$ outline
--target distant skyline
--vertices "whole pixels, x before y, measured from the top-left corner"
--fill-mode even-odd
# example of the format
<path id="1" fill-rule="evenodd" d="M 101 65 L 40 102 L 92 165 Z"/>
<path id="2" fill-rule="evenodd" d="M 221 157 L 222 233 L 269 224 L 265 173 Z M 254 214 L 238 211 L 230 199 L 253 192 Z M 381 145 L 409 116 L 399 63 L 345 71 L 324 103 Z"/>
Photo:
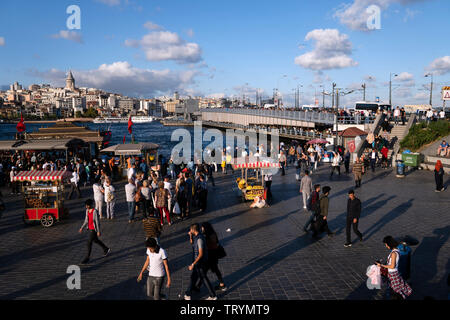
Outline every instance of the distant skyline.
<path id="1" fill-rule="evenodd" d="M 68 69 L 72 70 L 78 87 L 92 87 L 139 98 L 149 98 L 179 91 L 182 95 L 222 97 L 243 96 L 255 100 L 257 89 L 264 97 L 271 97 L 274 88 L 278 87 L 286 103 L 293 105 L 294 89 L 299 85 L 301 104 L 313 104 L 315 95 L 322 106 L 322 89 L 330 93 L 332 83 L 345 90 L 357 90 L 352 94 L 341 98 L 341 105 L 348 105 L 357 100 L 362 100 L 361 84 L 366 83 L 366 99 L 388 101 L 390 72 L 393 76 L 393 105 L 428 104 L 430 77 L 424 76 L 432 71 L 434 83 L 433 106 L 443 105 L 440 96 L 441 86 L 450 85 L 450 45 L 444 40 L 448 38 L 450 4 L 449 0 L 385 0 L 251 1 L 236 1 L 130 0 L 28 1 L 2 3 L 3 18 L 0 22 L 0 90 L 17 81 L 25 86 L 44 83 L 63 87 Z M 73 4 L 80 8 L 80 29 L 68 29 L 68 19 L 74 12 L 65 12 Z M 370 19 L 366 8 L 380 8 L 379 29 L 376 18 Z M 326 96 L 326 105 L 330 104 L 331 98 Z"/>

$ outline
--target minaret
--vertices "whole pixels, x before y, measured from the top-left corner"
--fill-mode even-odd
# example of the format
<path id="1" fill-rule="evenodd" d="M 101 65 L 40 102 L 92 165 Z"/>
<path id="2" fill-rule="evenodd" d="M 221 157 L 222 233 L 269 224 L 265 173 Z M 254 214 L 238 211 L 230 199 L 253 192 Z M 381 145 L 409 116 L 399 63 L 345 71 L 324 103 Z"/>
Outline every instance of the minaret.
<path id="1" fill-rule="evenodd" d="M 73 91 L 75 90 L 75 80 L 73 76 L 71 71 L 70 70 L 66 79 L 66 86 L 65 88 L 70 90 Z"/>

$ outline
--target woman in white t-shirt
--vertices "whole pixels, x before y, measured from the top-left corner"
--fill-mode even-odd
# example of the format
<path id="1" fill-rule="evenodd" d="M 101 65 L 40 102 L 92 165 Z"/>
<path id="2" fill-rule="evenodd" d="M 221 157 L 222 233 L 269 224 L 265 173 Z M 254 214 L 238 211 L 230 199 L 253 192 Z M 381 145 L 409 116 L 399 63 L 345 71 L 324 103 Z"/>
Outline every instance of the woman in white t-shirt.
<path id="1" fill-rule="evenodd" d="M 171 278 L 169 269 L 168 264 L 167 256 L 165 250 L 159 247 L 155 239 L 150 237 L 146 242 L 147 252 L 147 258 L 145 263 L 137 279 L 138 283 L 142 280 L 143 272 L 148 269 L 149 275 L 147 281 L 147 295 L 155 300 L 160 300 L 161 295 L 161 291 L 165 276 L 167 275 L 167 282 L 166 287 L 169 288 L 171 284 Z"/>
<path id="2" fill-rule="evenodd" d="M 98 212 L 101 220 L 102 219 L 103 219 L 102 211 L 104 196 L 104 192 L 105 192 L 103 188 L 100 184 L 100 180 L 98 179 L 97 178 L 93 186 L 94 198 L 95 204 L 95 208 Z"/>
<path id="3" fill-rule="evenodd" d="M 107 219 L 114 219 L 115 213 L 114 215 L 115 199 L 115 189 L 112 184 L 111 178 L 107 177 L 105 181 L 104 188 L 104 193 L 106 205 L 106 211 Z"/>

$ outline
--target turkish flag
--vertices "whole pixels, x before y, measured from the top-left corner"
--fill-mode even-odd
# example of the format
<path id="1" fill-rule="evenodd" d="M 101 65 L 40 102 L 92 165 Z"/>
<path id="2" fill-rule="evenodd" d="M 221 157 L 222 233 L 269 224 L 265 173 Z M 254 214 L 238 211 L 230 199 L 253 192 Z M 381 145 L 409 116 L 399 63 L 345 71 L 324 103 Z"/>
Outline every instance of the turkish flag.
<path id="1" fill-rule="evenodd" d="M 355 152 L 356 148 L 355 141 L 353 140 L 349 141 L 348 141 L 347 145 L 349 150 L 351 153 Z"/>
<path id="2" fill-rule="evenodd" d="M 130 115 L 128 122 L 128 131 L 131 135 L 132 133 L 132 127 L 133 123 L 131 119 L 131 117 Z"/>
<path id="3" fill-rule="evenodd" d="M 26 128 L 24 122 L 23 116 L 21 113 L 21 119 L 19 123 L 17 124 L 16 128 L 19 133 L 20 133 L 26 130 Z"/>

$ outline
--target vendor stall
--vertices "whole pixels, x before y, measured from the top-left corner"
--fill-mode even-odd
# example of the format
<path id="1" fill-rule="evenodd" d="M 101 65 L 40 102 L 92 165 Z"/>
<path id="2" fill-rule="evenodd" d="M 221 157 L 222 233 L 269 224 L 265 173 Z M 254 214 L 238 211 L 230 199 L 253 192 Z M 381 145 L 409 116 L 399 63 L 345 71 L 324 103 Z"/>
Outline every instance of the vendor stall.
<path id="1" fill-rule="evenodd" d="M 22 183 L 22 188 L 25 204 L 25 210 L 23 219 L 25 223 L 33 221 L 39 221 L 43 227 L 49 227 L 53 225 L 55 221 L 59 221 L 63 217 L 67 216 L 69 213 L 68 209 L 64 207 L 64 182 L 70 178 L 72 173 L 64 170 L 54 171 L 45 171 L 34 170 L 30 171 L 22 171 L 12 178 L 14 182 Z"/>
<path id="2" fill-rule="evenodd" d="M 114 155 L 120 157 L 120 163 L 119 167 L 122 172 L 121 176 L 125 176 L 127 167 L 127 159 L 131 157 L 135 159 L 135 161 L 139 161 L 139 159 L 144 159 L 148 165 L 152 170 L 159 170 L 159 162 L 158 151 L 159 145 L 154 143 L 150 143 L 145 143 L 119 144 L 101 150 L 101 153 Z"/>
<path id="3" fill-rule="evenodd" d="M 244 201 L 253 201 L 257 197 L 264 198 L 264 175 L 273 169 L 277 169 L 281 167 L 279 162 L 259 161 L 255 161 L 251 162 L 247 161 L 236 161 L 232 166 L 234 170 L 241 170 L 241 176 L 236 179 L 237 186 L 240 194 Z M 253 173 L 249 175 L 249 170 Z"/>

